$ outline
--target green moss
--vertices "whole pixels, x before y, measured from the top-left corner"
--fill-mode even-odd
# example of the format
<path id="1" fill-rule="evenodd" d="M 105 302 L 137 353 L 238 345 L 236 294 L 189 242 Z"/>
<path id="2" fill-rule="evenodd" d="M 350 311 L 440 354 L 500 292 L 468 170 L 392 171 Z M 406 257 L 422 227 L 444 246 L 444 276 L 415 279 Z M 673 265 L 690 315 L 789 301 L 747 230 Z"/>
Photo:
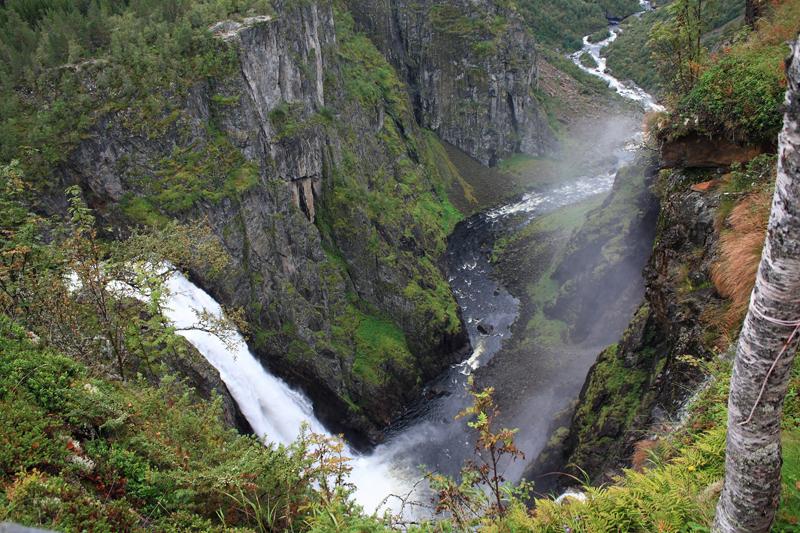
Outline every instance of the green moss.
<path id="1" fill-rule="evenodd" d="M 257 164 L 247 161 L 225 136 L 219 135 L 203 146 L 177 146 L 170 156 L 159 161 L 155 177 L 141 176 L 133 179 L 140 192 L 139 196 L 127 195 L 121 203 L 122 212 L 135 223 L 151 225 L 164 221 L 166 215 L 173 215 L 188 212 L 200 199 L 217 203 L 224 198 L 236 198 L 256 186 L 260 179 L 260 170 Z"/>
<path id="2" fill-rule="evenodd" d="M 623 430 L 628 426 L 640 407 L 645 386 L 651 377 L 646 370 L 639 367 L 632 368 L 625 365 L 618 353 L 618 345 L 612 345 L 602 352 L 592 370 L 584 391 L 581 403 L 575 414 L 575 419 L 579 423 L 574 427 L 579 444 L 576 452 L 570 459 L 578 465 L 583 464 L 586 458 L 582 455 L 593 450 L 604 449 L 601 439 L 609 433 L 604 429 L 608 426 L 615 428 L 612 432 Z"/>
<path id="3" fill-rule="evenodd" d="M 135 224 L 143 226 L 150 226 L 157 227 L 162 225 L 168 221 L 168 218 L 161 214 L 152 204 L 148 199 L 140 196 L 129 195 L 124 196 L 120 204 L 122 210 L 125 216 Z"/>
<path id="4" fill-rule="evenodd" d="M 365 35 L 355 32 L 352 15 L 337 5 L 335 11 L 339 54 L 342 60 L 343 77 L 347 94 L 364 105 L 374 106 L 385 103 L 389 113 L 398 116 L 408 109 L 407 95 L 394 70 L 385 58 Z"/>
<path id="5" fill-rule="evenodd" d="M 398 365 L 409 369 L 413 368 L 413 358 L 410 352 L 404 335 L 398 326 L 389 320 L 356 312 L 357 326 L 355 330 L 355 341 L 356 354 L 353 366 L 353 371 L 362 378 L 373 383 L 379 383 L 385 381 L 383 367 L 388 364 Z"/>
<path id="6" fill-rule="evenodd" d="M 350 294 L 350 303 L 335 313 L 332 325 L 332 347 L 340 353 L 353 353 L 352 373 L 361 381 L 373 386 L 382 386 L 387 384 L 391 378 L 391 374 L 417 374 L 414 357 L 411 353 L 404 333 L 392 320 L 371 309 L 354 294 Z M 360 411 L 361 407 L 346 394 L 343 398 L 351 406 L 351 410 Z"/>

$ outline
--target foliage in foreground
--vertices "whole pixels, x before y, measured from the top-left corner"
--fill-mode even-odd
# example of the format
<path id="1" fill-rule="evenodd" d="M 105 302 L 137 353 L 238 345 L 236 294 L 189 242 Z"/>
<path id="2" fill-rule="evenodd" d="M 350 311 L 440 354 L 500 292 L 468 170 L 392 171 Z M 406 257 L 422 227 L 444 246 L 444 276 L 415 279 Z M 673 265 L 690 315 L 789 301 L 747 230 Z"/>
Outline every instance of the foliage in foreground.
<path id="1" fill-rule="evenodd" d="M 241 436 L 222 425 L 220 401 L 199 402 L 190 389 L 175 379 L 166 376 L 156 388 L 144 381 L 115 382 L 94 378 L 84 365 L 31 341 L 27 332 L 2 315 L 0 319 L 0 424 L 3 428 L 0 451 L 0 518 L 65 531 L 189 531 L 314 529 L 320 523 L 349 517 L 360 523 L 359 509 L 347 502 L 346 464 L 338 459 L 343 447 L 307 433 L 289 447 L 265 446 L 253 437 Z"/>

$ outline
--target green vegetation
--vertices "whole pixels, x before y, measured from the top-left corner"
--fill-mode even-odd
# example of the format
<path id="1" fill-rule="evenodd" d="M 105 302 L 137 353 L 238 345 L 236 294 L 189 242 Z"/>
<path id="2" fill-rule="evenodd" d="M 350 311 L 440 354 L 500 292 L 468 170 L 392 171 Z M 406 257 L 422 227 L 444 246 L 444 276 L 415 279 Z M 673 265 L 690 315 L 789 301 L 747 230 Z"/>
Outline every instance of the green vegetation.
<path id="1" fill-rule="evenodd" d="M 553 315 L 551 310 L 570 298 L 577 282 L 566 283 L 558 279 L 558 271 L 570 261 L 570 256 L 591 242 L 600 247 L 600 260 L 587 266 L 585 275 L 599 279 L 617 264 L 625 244 L 625 238 L 639 212 L 637 199 L 644 189 L 644 166 L 635 165 L 620 171 L 615 189 L 608 196 L 600 195 L 538 217 L 512 236 L 500 239 L 495 245 L 492 259 L 499 265 L 498 272 L 534 271 L 535 275 L 527 277 L 523 286 L 518 287 L 523 293 L 528 322 L 520 335 L 517 349 L 530 351 L 540 346 L 559 346 L 568 340 L 569 332 L 565 321 Z M 511 287 L 520 285 L 520 280 L 510 277 L 505 280 Z"/>
<path id="2" fill-rule="evenodd" d="M 786 47 L 782 42 L 753 48 L 738 47 L 722 57 L 700 76 L 696 85 L 678 104 L 678 113 L 685 116 L 695 116 L 703 130 L 711 134 L 721 134 L 738 141 L 756 142 L 774 142 L 782 123 L 780 108 L 784 98 L 785 80 L 781 65 L 786 53 Z"/>
<path id="3" fill-rule="evenodd" d="M 569 59 L 562 54 L 545 46 L 541 46 L 536 49 L 547 62 L 554 66 L 560 71 L 567 74 L 579 82 L 582 91 L 592 94 L 608 94 L 608 87 L 606 83 L 597 77 L 582 70 Z M 551 104 L 560 105 L 564 104 L 558 100 L 551 103 L 546 101 L 542 102 L 548 112 L 548 115 L 552 115 L 551 111 L 555 111 L 546 106 Z M 537 94 L 537 98 L 541 98 L 541 94 Z"/>
<path id="4" fill-rule="evenodd" d="M 381 521 L 361 519 L 361 511 L 346 500 L 349 489 L 341 483 L 349 468 L 337 460 L 342 451 L 341 444 L 307 434 L 289 447 L 266 446 L 254 437 L 240 436 L 222 424 L 220 401 L 200 402 L 192 390 L 173 377 L 164 376 L 156 387 L 143 380 L 113 382 L 97 377 L 91 369 L 30 340 L 29 333 L 0 315 L 0 421 L 4 429 L 0 442 L 0 518 L 62 531 L 219 531 L 328 530 L 330 521 L 347 522 L 361 531 L 381 529 Z"/>
<path id="5" fill-rule="evenodd" d="M 606 39 L 611 36 L 611 31 L 607 28 L 596 31 L 589 35 L 588 38 L 589 42 L 594 43 L 598 43 Z"/>
<path id="6" fill-rule="evenodd" d="M 687 531 L 709 531 L 724 470 L 726 410 L 731 364 L 727 361 L 719 361 L 702 366 L 710 382 L 692 403 L 687 419 L 672 433 L 642 448 L 640 471 L 627 470 L 611 484 L 600 487 L 584 487 L 586 502 L 573 500 L 561 506 L 549 500 L 537 500 L 535 510 L 531 511 L 518 504 L 503 521 L 486 526 L 485 531 L 509 531 L 562 532 L 567 528 L 574 531 Z M 783 494 L 775 531 L 794 531 L 799 518 L 798 491 L 795 483 L 800 477 L 800 456 L 797 394 L 800 389 L 800 365 L 795 365 L 787 403 L 784 411 Z M 613 361 L 608 369 L 611 374 L 609 378 L 623 384 L 630 372 L 613 374 Z"/>
<path id="7" fill-rule="evenodd" d="M 654 27 L 649 44 L 669 89 L 670 116 L 661 125 L 658 135 L 670 139 L 694 132 L 709 136 L 720 136 L 745 144 L 774 144 L 782 121 L 780 109 L 785 89 L 785 77 L 783 61 L 788 49 L 785 43 L 794 38 L 800 30 L 800 1 L 786 0 L 771 7 L 764 19 L 759 21 L 754 31 L 740 34 L 734 43 L 707 58 L 701 44 L 701 51 L 694 58 L 672 54 L 683 34 L 674 28 L 681 23 L 674 9 L 671 19 Z M 693 34 L 697 32 L 694 24 L 683 33 Z M 701 27 L 707 28 L 708 20 L 703 20 Z M 664 73 L 673 73 L 674 77 L 667 79 Z"/>
<path id="8" fill-rule="evenodd" d="M 665 20 L 669 15 L 666 9 L 658 9 L 644 14 L 638 18 L 632 18 L 622 23 L 620 36 L 602 52 L 607 59 L 607 65 L 616 77 L 623 80 L 630 79 L 647 91 L 653 93 L 658 93 L 662 90 L 663 82 L 651 59 L 652 51 L 648 45 L 651 29 L 657 22 Z"/>
<path id="9" fill-rule="evenodd" d="M 241 102 L 239 94 L 214 93 L 206 140 L 190 141 L 180 103 L 191 87 L 208 79 L 224 80 L 236 72 L 236 51 L 211 36 L 207 26 L 221 19 L 274 12 L 265 0 L 214 0 L 163 2 L 152 0 L 7 0 L 0 9 L 0 161 L 22 160 L 0 167 L 0 445 L 0 518 L 67 531 L 385 531 L 393 519 L 367 516 L 352 501 L 342 443 L 306 433 L 291 446 L 276 446 L 234 433 L 222 423 L 221 399 L 206 401 L 166 369 L 167 357 L 186 357 L 189 350 L 162 315 L 165 273 L 147 267 L 169 259 L 176 268 L 201 268 L 213 274 L 221 271 L 227 258 L 203 224 L 177 224 L 169 217 L 190 214 L 198 203 L 234 200 L 256 186 L 275 187 L 215 126 L 215 118 Z M 314 359 L 329 350 L 351 369 L 350 380 L 378 389 L 394 380 L 412 389 L 422 380 L 411 331 L 425 336 L 459 331 L 457 306 L 438 265 L 448 234 L 463 215 L 448 199 L 456 191 L 469 206 L 475 194 L 451 164 L 435 135 L 415 129 L 405 85 L 369 39 L 355 31 L 352 17 L 336 4 L 337 62 L 325 80 L 338 107 L 308 113 L 289 101 L 274 108 L 268 118 L 280 141 L 290 141 L 320 128 L 338 136 L 326 156 L 326 178 L 317 219 L 325 254 L 320 253 L 324 281 L 349 293 L 329 308 L 331 331 L 315 331 L 318 352 L 287 321 L 280 331 L 254 330 L 256 346 L 284 338 L 289 360 Z M 626 471 L 612 487 L 586 488 L 588 501 L 560 505 L 540 499 L 534 511 L 523 505 L 529 487 L 506 486 L 496 468 L 496 457 L 518 456 L 510 429 L 495 430 L 492 391 L 471 391 L 474 404 L 462 414 L 478 434 L 479 457 L 455 480 L 431 474 L 440 510 L 451 513 L 449 519 L 412 526 L 409 531 L 503 531 L 708 530 L 722 470 L 728 363 L 704 365 L 711 382 L 694 403 L 686 424 L 654 445 L 637 466 L 645 472 Z M 783 39 L 798 31 L 798 1 L 787 0 L 748 38 L 710 58 L 698 50 L 681 69 L 687 76 L 674 99 L 675 124 L 691 123 L 701 131 L 759 143 L 774 136 L 782 90 Z M 496 243 L 495 261 L 514 261 L 540 269 L 524 289 L 531 311 L 522 348 L 561 343 L 569 333 L 565 324 L 546 311 L 572 290 L 557 280 L 557 269 L 583 240 L 600 243 L 603 261 L 591 270 L 597 276 L 618 258 L 643 176 L 625 172 L 610 199 L 597 198 L 541 217 L 514 236 Z M 145 142 L 157 142 L 174 129 L 181 138 L 146 178 L 131 176 L 142 195 L 125 194 L 118 207 L 128 220 L 151 229 L 125 231 L 125 241 L 106 242 L 76 188 L 67 192 L 69 220 L 47 220 L 36 214 L 42 190 L 54 183 L 53 173 L 92 126 L 112 112 L 124 118 L 121 125 Z M 617 344 L 602 353 L 579 414 L 589 422 L 581 439 L 602 438 L 607 424 L 628 424 L 636 414 L 653 368 L 628 367 Z M 607 36 L 605 15 L 621 16 L 639 9 L 635 0 L 518 0 L 516 5 L 546 45 L 574 49 L 583 35 Z M 777 531 L 792 531 L 800 516 L 800 370 L 795 371 L 785 409 L 784 498 Z M 465 16 L 442 4 L 430 12 L 435 30 L 469 41 L 478 58 L 494 51 L 507 26 L 503 17 Z M 378 293 L 403 296 L 412 309 L 402 318 L 389 316 L 357 296 L 350 272 L 369 273 Z M 750 192 L 772 161 L 760 160 L 728 177 L 725 192 Z M 515 157 L 503 162 L 504 170 L 518 174 L 549 167 L 551 160 Z M 602 86 L 551 49 L 545 57 L 592 88 Z M 365 140 L 349 119 L 379 115 L 376 137 Z M 619 42 L 645 50 L 644 32 L 633 26 Z M 110 289 L 120 283 L 138 287 L 150 297 L 143 302 Z M 204 317 L 206 327 L 223 337 L 227 326 Z M 288 281 L 278 294 L 300 300 L 299 291 Z M 342 398 L 355 414 L 364 407 L 344 390 Z M 641 359 L 660 369 L 660 353 L 649 351 Z M 254 316 L 286 302 L 251 305 Z M 659 79 L 631 73 L 655 87 Z"/>
<path id="10" fill-rule="evenodd" d="M 438 32 L 457 38 L 462 43 L 466 43 L 478 57 L 486 57 L 495 52 L 507 27 L 507 20 L 499 15 L 492 16 L 473 9 L 467 14 L 459 7 L 441 4 L 432 6 L 428 13 L 433 28 Z"/>
<path id="11" fill-rule="evenodd" d="M 335 243 L 335 247 L 350 250 L 358 269 L 398 269 L 403 275 L 391 289 L 409 300 L 413 306 L 412 317 L 415 335 L 424 335 L 436 332 L 457 332 L 460 328 L 457 306 L 447 283 L 435 262 L 445 250 L 446 237 L 463 215 L 450 203 L 449 194 L 456 189 L 468 202 L 472 192 L 453 166 L 440 157 L 445 151 L 431 132 L 407 129 L 412 122 L 407 94 L 393 69 L 368 38 L 355 32 L 352 16 L 339 8 L 335 10 L 341 65 L 344 72 L 344 94 L 353 104 L 383 107 L 388 116 L 375 138 L 382 157 L 377 159 L 363 153 L 363 143 L 349 125 L 340 122 L 334 127 L 344 141 L 342 162 L 333 169 L 333 189 L 322 198 L 319 213 L 319 226 L 325 239 Z M 384 323 L 385 328 L 373 328 L 372 335 L 385 334 L 385 339 L 357 340 L 359 355 L 353 372 L 370 382 L 382 382 L 387 372 L 381 369 L 388 364 L 409 372 L 406 341 L 397 337 L 395 324 Z M 341 310 L 335 321 L 346 331 L 355 331 L 350 322 L 350 311 Z M 351 222 L 369 220 L 367 236 Z"/>
<path id="12" fill-rule="evenodd" d="M 180 115 L 172 105 L 194 83 L 208 77 L 222 78 L 236 70 L 236 51 L 211 36 L 209 24 L 226 18 L 273 13 L 270 4 L 264 0 L 231 1 L 227 0 L 164 2 L 156 0 L 90 0 L 78 2 L 59 0 L 10 0 L 0 10 L 0 140 L 0 161 L 22 159 L 28 178 L 41 182 L 47 178 L 53 165 L 62 161 L 91 125 L 107 111 L 126 109 L 130 125 L 146 136 L 156 136 Z"/>
<path id="13" fill-rule="evenodd" d="M 585 385 L 582 400 L 573 418 L 580 423 L 573 425 L 574 437 L 579 444 L 569 460 L 576 465 L 597 464 L 597 460 L 590 456 L 602 450 L 612 450 L 617 454 L 620 444 L 619 428 L 628 428 L 639 413 L 642 405 L 647 404 L 646 399 L 653 376 L 657 376 L 663 368 L 664 361 L 659 359 L 657 351 L 650 347 L 637 354 L 635 364 L 625 359 L 631 355 L 620 353 L 618 345 L 612 345 L 604 350 L 598 358 Z M 650 313 L 649 307 L 645 305 L 639 309 L 631 323 L 636 328 L 643 327 Z M 630 332 L 624 332 L 622 343 L 630 342 Z"/>
<path id="14" fill-rule="evenodd" d="M 243 139 L 223 125 L 240 111 L 246 97 L 239 92 L 236 78 L 239 67 L 236 47 L 213 37 L 209 27 L 217 21 L 257 15 L 277 15 L 266 0 L 211 0 L 174 2 L 105 0 L 15 0 L 0 6 L 0 61 L 0 100 L 0 162 L 18 158 L 26 186 L 41 193 L 26 196 L 29 208 L 43 198 L 62 196 L 54 186 L 66 159 L 96 125 L 122 155 L 111 170 L 123 188 L 118 201 L 102 197 L 103 222 L 114 225 L 113 234 L 125 234 L 128 227 L 174 228 L 173 218 L 194 219 L 225 201 L 234 212 L 254 189 L 273 195 L 284 194 L 290 186 L 278 178 L 270 161 L 260 162 L 242 152 Z M 300 332 L 292 323 L 274 325 L 280 312 L 259 302 L 245 303 L 256 344 L 262 350 L 285 350 L 286 357 L 296 363 L 314 361 L 319 351 L 332 350 L 354 374 L 341 377 L 391 385 L 396 368 L 410 377 L 402 387 L 409 395 L 419 378 L 418 352 L 438 343 L 433 336 L 460 330 L 456 303 L 436 263 L 449 233 L 463 215 L 447 199 L 452 190 L 471 195 L 456 170 L 441 160 L 442 148 L 433 135 L 414 129 L 406 89 L 388 62 L 366 36 L 356 32 L 352 18 L 337 1 L 335 9 L 337 44 L 322 51 L 332 67 L 325 77 L 327 107 L 306 108 L 299 100 L 275 104 L 266 117 L 275 142 L 287 145 L 314 134 L 328 134 L 342 140 L 343 157 L 325 152 L 325 174 L 333 176 L 333 186 L 317 203 L 317 221 L 328 257 L 318 265 L 331 304 L 320 321 L 331 321 L 333 331 Z M 383 313 L 368 303 L 343 296 L 352 288 L 347 269 L 366 267 L 347 263 L 352 257 L 367 258 L 368 268 L 398 270 L 384 286 L 376 287 L 377 299 L 388 299 L 385 294 L 409 294 L 411 317 L 392 317 L 391 328 L 378 329 L 364 343 L 355 337 L 348 321 L 384 320 Z M 280 280 L 273 305 L 317 314 L 290 280 Z M 233 219 L 222 231 L 227 244 L 240 238 L 248 246 L 241 224 Z M 386 114 L 386 126 L 376 134 L 361 118 Z M 421 339 L 410 351 L 405 337 L 397 344 L 398 324 Z M 207 121 L 186 110 L 205 98 L 208 105 Z M 282 2 L 282 17 L 309 2 Z M 263 273 L 251 272 L 253 287 L 264 283 Z M 367 272 L 362 279 L 386 279 L 380 272 Z M 260 322 L 267 315 L 270 326 Z"/>
<path id="15" fill-rule="evenodd" d="M 520 505 L 530 497 L 531 483 L 523 482 L 516 486 L 505 481 L 503 464 L 525 458 L 514 442 L 515 429 L 496 427 L 500 411 L 494 400 L 494 387 L 478 390 L 471 375 L 468 379 L 468 390 L 473 403 L 461 411 L 455 418 L 468 418 L 467 426 L 475 431 L 475 459 L 466 462 L 461 471 L 459 481 L 431 472 L 427 476 L 434 493 L 437 513 L 447 513 L 453 526 L 460 531 L 469 531 L 474 529 L 478 521 L 475 517 L 483 517 L 483 521 L 502 520 L 512 505 Z"/>
<path id="16" fill-rule="evenodd" d="M 389 378 L 389 373 L 411 375 L 410 381 L 413 383 L 420 378 L 403 332 L 393 321 L 386 317 L 380 316 L 376 310 L 363 311 L 351 303 L 341 314 L 337 315 L 333 329 L 333 344 L 340 346 L 341 353 L 354 352 L 352 372 L 359 380 L 375 386 L 385 386 Z"/>
<path id="17" fill-rule="evenodd" d="M 554 211 L 538 218 L 516 234 L 511 239 L 498 241 L 494 251 L 494 260 L 504 265 L 508 262 L 532 265 L 537 265 L 537 276 L 526 285 L 525 292 L 533 311 L 520 338 L 519 349 L 529 349 L 536 346 L 544 346 L 551 347 L 560 345 L 567 340 L 568 329 L 564 321 L 549 317 L 544 310 L 556 302 L 563 288 L 552 276 L 564 257 L 569 240 L 586 222 L 588 213 L 600 207 L 603 197 L 596 197 L 574 205 Z"/>
<path id="18" fill-rule="evenodd" d="M 186 531 L 314 529 L 317 525 L 350 517 L 359 524 L 362 512 L 347 501 L 348 487 L 342 483 L 349 468 L 340 460 L 343 444 L 307 434 L 289 447 L 266 446 L 254 437 L 241 436 L 223 425 L 220 399 L 206 402 L 167 371 L 167 361 L 189 357 L 188 348 L 162 314 L 166 279 L 173 271 L 151 268 L 165 260 L 219 272 L 226 259 L 209 233 L 173 223 L 146 233 L 132 233 L 127 240 L 109 243 L 98 239 L 93 213 L 84 206 L 76 189 L 69 190 L 69 220 L 45 220 L 27 210 L 28 190 L 18 163 L 0 167 L 0 216 L 5 229 L 0 240 L 0 422 L 4 428 L 0 441 L 0 518 L 67 531 Z M 231 323 L 201 315 L 200 326 L 227 342 Z M 132 286 L 147 297 L 141 302 L 119 289 Z M 227 315 L 235 321 L 240 314 L 232 309 Z"/>
<path id="19" fill-rule="evenodd" d="M 620 36 L 604 50 L 608 66 L 618 78 L 632 80 L 641 87 L 651 93 L 660 93 L 665 89 L 664 81 L 655 64 L 652 57 L 654 51 L 650 42 L 651 32 L 655 25 L 665 23 L 672 15 L 670 9 L 660 7 L 639 17 L 632 17 L 622 22 Z M 734 20 L 741 19 L 744 9 L 744 0 L 735 0 L 731 1 L 716 1 L 704 3 L 706 21 L 702 42 L 707 48 L 711 48 L 714 40 L 718 39 L 722 28 L 729 26 Z"/>
<path id="20" fill-rule="evenodd" d="M 386 59 L 366 36 L 355 31 L 353 19 L 349 12 L 338 6 L 336 13 L 336 26 L 338 39 L 346 90 L 349 96 L 368 106 L 384 106 L 392 116 L 399 118 L 409 109 L 405 91 L 394 70 Z"/>
<path id="21" fill-rule="evenodd" d="M 246 161 L 240 151 L 234 148 L 226 136 L 219 135 L 211 143 L 200 146 L 175 147 L 170 157 L 161 160 L 156 171 L 156 179 L 141 177 L 136 184 L 144 196 L 130 197 L 123 200 L 123 210 L 136 222 L 141 224 L 161 219 L 162 214 L 174 215 L 189 212 L 200 199 L 216 203 L 225 198 L 237 198 L 243 193 L 255 187 L 259 182 L 259 166 L 254 163 Z"/>
<path id="22" fill-rule="evenodd" d="M 607 29 L 608 22 L 606 16 L 622 18 L 640 10 L 639 3 L 635 0 L 517 0 L 517 6 L 533 32 L 543 43 L 569 51 L 580 49 L 584 35 L 600 33 Z"/>
<path id="23" fill-rule="evenodd" d="M 354 372 L 369 380 L 378 380 L 376 369 L 383 365 L 399 364 L 411 367 L 412 356 L 408 348 L 404 334 L 395 324 L 388 320 L 367 316 L 360 316 L 355 333 L 356 345 L 356 357 L 354 363 Z"/>
<path id="24" fill-rule="evenodd" d="M 598 65 L 596 61 L 589 53 L 583 52 L 580 56 L 580 61 L 582 65 L 588 68 L 597 68 Z"/>

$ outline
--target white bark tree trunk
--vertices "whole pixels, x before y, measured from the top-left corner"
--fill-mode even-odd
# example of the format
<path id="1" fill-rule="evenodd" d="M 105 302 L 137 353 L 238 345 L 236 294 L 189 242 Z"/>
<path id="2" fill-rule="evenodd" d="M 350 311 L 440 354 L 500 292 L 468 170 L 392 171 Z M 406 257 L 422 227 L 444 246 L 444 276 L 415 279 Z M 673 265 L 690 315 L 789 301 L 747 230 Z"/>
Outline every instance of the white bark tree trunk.
<path id="1" fill-rule="evenodd" d="M 796 329 L 795 325 L 800 318 L 800 39 L 792 46 L 792 56 L 788 71 L 789 85 L 786 98 L 787 106 L 783 130 L 779 139 L 778 174 L 766 242 L 749 308 L 738 343 L 729 399 L 728 429 L 724 488 L 718 504 L 714 530 L 722 532 L 767 532 L 771 527 L 779 501 L 781 458 L 780 430 L 783 404 L 797 347 L 797 335 L 787 348 L 787 341 Z"/>

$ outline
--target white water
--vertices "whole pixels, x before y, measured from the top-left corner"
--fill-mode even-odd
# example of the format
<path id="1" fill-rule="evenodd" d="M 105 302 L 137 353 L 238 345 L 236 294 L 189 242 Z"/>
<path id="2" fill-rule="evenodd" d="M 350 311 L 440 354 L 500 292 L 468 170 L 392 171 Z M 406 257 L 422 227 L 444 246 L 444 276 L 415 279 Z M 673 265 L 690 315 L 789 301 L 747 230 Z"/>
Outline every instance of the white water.
<path id="1" fill-rule="evenodd" d="M 329 434 L 314 415 L 311 403 L 304 395 L 269 373 L 253 355 L 238 332 L 231 332 L 233 342 L 224 342 L 213 334 L 193 328 L 198 322 L 198 315 L 204 312 L 221 318 L 223 310 L 213 298 L 180 274 L 174 274 L 167 283 L 169 293 L 165 314 L 179 330 L 179 334 L 184 337 L 218 370 L 223 381 L 256 434 L 266 442 L 288 444 L 296 439 L 304 422 L 314 433 Z M 421 420 L 406 431 L 395 435 L 389 443 L 379 446 L 368 457 L 348 450 L 353 470 L 349 480 L 356 486 L 355 499 L 368 512 L 385 510 L 399 512 L 397 499 L 387 499 L 391 494 L 405 496 L 416 490 L 416 500 L 425 492 L 424 487 L 417 488 L 415 481 L 421 477 L 417 470 L 414 451 L 420 447 L 441 440 L 441 424 L 430 420 Z M 607 191 L 613 186 L 616 168 L 605 175 L 582 178 L 546 194 L 534 192 L 524 195 L 518 202 L 487 212 L 486 216 L 491 219 L 524 213 L 535 213 L 542 203 L 556 206 L 567 205 L 582 198 Z M 663 109 L 651 96 L 633 83 L 623 83 L 606 72 L 606 61 L 600 54 L 601 49 L 616 39 L 619 29 L 612 25 L 610 38 L 592 45 L 585 37 L 583 50 L 570 56 L 580 68 L 604 80 L 622 96 L 638 102 L 649 112 Z M 480 365 L 485 339 L 479 338 L 469 359 L 457 367 L 461 373 L 468 374 Z M 599 65 L 592 70 L 580 64 L 579 57 L 582 52 L 588 52 Z M 623 151 L 632 152 L 638 140 L 633 138 Z M 643 9 L 650 9 L 649 2 L 642 0 Z"/>
<path id="2" fill-rule="evenodd" d="M 218 318 L 223 316 L 223 309 L 213 298 L 181 274 L 176 273 L 166 282 L 169 293 L 165 308 L 165 315 L 188 341 L 219 371 L 221 378 L 256 434 L 267 442 L 289 444 L 297 438 L 304 423 L 308 424 L 310 430 L 318 434 L 330 435 L 314 416 L 311 403 L 303 394 L 291 388 L 283 381 L 267 372 L 250 351 L 241 335 L 234 331 L 225 342 L 214 334 L 192 328 L 197 327 L 199 314 L 206 312 Z M 405 482 L 403 473 L 394 471 L 387 456 L 377 453 L 366 457 L 347 449 L 353 469 L 350 479 L 356 486 L 355 500 L 369 513 L 382 507 L 383 500 L 391 494 L 409 493 L 411 482 Z M 393 510 L 394 501 L 388 501 L 386 508 Z"/>
<path id="3" fill-rule="evenodd" d="M 652 95 L 648 93 L 631 81 L 622 82 L 607 72 L 606 58 L 601 55 L 602 49 L 615 41 L 621 31 L 618 25 L 613 24 L 609 27 L 610 37 L 596 43 L 591 43 L 588 35 L 583 38 L 583 48 L 569 56 L 577 66 L 586 72 L 600 78 L 606 82 L 608 86 L 622 96 L 626 98 L 640 103 L 645 111 L 664 111 L 665 108 L 657 103 Z M 581 63 L 580 58 L 585 53 L 589 54 L 596 63 L 597 67 L 587 67 Z M 650 2 L 646 0 L 640 0 L 642 11 L 635 15 L 639 15 L 652 9 Z"/>

